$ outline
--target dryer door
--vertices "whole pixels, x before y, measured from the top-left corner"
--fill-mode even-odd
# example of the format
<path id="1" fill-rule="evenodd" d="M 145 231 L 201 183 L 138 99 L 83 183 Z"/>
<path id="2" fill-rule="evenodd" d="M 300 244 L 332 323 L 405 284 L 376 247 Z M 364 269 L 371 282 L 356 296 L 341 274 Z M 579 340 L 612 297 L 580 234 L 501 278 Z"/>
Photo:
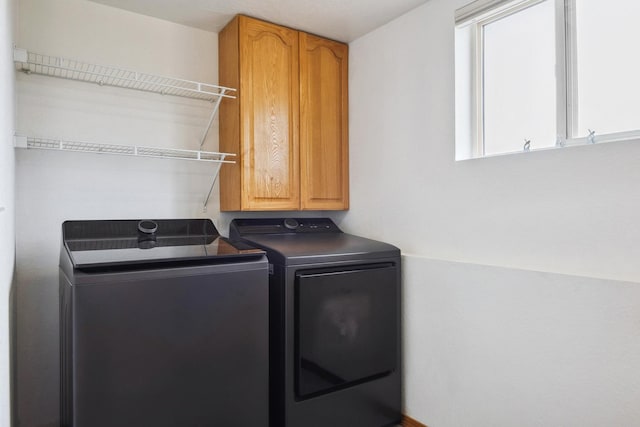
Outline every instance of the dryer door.
<path id="1" fill-rule="evenodd" d="M 399 304 L 399 281 L 397 267 L 392 264 L 377 264 L 351 270 L 331 271 L 304 271 L 296 273 L 296 304 L 295 377 L 297 398 L 300 400 L 384 376 L 395 370 L 398 362 Z"/>

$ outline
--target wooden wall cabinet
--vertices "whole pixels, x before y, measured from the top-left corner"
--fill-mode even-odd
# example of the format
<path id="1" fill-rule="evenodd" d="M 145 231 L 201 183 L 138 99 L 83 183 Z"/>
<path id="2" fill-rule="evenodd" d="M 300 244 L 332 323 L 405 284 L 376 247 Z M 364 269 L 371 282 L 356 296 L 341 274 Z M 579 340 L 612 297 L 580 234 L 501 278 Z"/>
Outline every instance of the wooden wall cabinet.
<path id="1" fill-rule="evenodd" d="M 220 152 L 239 153 L 235 165 L 223 165 L 220 173 L 221 211 L 307 210 L 341 210 L 348 209 L 348 59 L 348 45 L 240 15 L 234 18 L 219 34 L 219 85 L 238 88 L 237 99 L 225 99 L 220 106 Z"/>

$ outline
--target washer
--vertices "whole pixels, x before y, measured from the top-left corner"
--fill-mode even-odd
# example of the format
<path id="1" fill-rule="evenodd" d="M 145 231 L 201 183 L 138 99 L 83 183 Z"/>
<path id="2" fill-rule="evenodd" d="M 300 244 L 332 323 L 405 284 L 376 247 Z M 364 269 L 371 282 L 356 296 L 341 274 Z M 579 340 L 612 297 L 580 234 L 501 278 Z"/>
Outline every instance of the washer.
<path id="1" fill-rule="evenodd" d="M 268 426 L 268 263 L 263 251 L 239 244 L 233 245 L 221 238 L 210 220 L 169 220 L 66 221 L 62 227 L 63 238 L 60 257 L 61 425 L 77 427 L 133 427 Z"/>
<path id="2" fill-rule="evenodd" d="M 234 219 L 230 226 L 230 240 L 249 244 L 266 250 L 270 266 L 270 427 L 379 427 L 396 425 L 401 421 L 400 316 L 400 250 L 391 245 L 344 233 L 328 218 L 279 218 L 275 219 Z"/>

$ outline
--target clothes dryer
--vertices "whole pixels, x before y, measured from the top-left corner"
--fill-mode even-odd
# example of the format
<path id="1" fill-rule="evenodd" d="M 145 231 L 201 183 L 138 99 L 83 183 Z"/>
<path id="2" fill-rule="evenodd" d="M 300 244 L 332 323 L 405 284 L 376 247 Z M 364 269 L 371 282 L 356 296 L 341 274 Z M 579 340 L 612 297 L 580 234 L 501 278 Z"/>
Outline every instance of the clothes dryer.
<path id="1" fill-rule="evenodd" d="M 270 264 L 270 427 L 379 427 L 396 425 L 401 421 L 400 278 L 400 250 L 392 245 L 344 233 L 328 218 L 283 218 L 279 219 L 234 219 L 230 226 L 230 240 L 247 243 L 265 250 Z"/>

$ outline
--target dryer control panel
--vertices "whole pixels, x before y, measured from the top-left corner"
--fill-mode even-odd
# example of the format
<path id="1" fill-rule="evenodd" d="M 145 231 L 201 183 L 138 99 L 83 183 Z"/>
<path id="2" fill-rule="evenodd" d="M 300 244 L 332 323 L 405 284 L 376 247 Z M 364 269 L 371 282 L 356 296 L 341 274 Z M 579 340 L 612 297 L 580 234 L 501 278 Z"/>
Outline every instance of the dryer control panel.
<path id="1" fill-rule="evenodd" d="M 242 236 L 260 234 L 287 234 L 310 233 L 343 233 L 330 218 L 273 218 L 271 219 L 235 219 L 230 226 L 230 240 L 236 240 Z"/>

